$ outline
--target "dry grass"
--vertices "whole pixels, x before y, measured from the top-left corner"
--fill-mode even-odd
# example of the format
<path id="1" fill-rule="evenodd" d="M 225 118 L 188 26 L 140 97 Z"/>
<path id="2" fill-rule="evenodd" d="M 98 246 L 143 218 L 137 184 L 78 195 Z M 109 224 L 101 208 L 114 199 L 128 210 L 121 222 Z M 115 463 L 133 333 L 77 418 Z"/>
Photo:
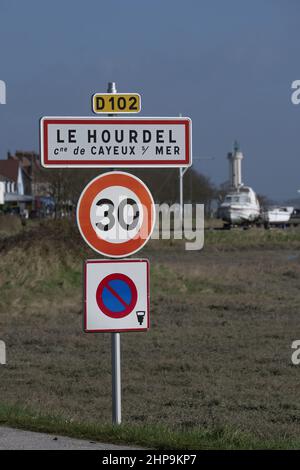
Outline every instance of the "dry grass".
<path id="1" fill-rule="evenodd" d="M 11 235 L 17 233 L 22 229 L 22 225 L 20 217 L 15 215 L 5 215 L 0 213 L 0 236 Z"/>
<path id="2" fill-rule="evenodd" d="M 124 422 L 129 424 L 154 425 L 215 430 L 226 429 L 251 433 L 256 439 L 297 438 L 300 429 L 299 368 L 291 364 L 291 343 L 300 336 L 299 322 L 300 236 L 298 231 L 263 231 L 209 232 L 206 236 L 205 250 L 198 252 L 183 252 L 182 243 L 151 241 L 142 254 L 151 259 L 151 305 L 152 327 L 148 333 L 128 333 L 122 335 L 123 411 Z M 0 338 L 6 341 L 8 352 L 8 366 L 0 368 L 1 404 L 25 406 L 44 414 L 54 413 L 70 420 L 109 424 L 111 415 L 110 334 L 87 335 L 82 332 L 82 303 L 81 283 L 82 259 L 96 256 L 86 248 L 73 226 L 65 222 L 38 225 L 35 229 L 9 237 L 0 242 Z"/>

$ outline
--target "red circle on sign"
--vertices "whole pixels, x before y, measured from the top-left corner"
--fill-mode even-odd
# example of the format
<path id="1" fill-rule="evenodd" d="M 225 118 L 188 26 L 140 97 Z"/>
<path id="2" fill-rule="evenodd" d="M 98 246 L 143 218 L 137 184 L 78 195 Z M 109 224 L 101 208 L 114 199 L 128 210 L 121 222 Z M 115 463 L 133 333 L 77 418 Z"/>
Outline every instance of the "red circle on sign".
<path id="1" fill-rule="evenodd" d="M 108 316 L 117 319 L 122 318 L 130 314 L 134 308 L 136 304 L 137 300 L 137 290 L 134 282 L 127 276 L 121 273 L 115 273 L 107 276 L 101 281 L 97 289 L 96 294 L 96 299 L 98 306 L 103 313 Z M 127 304 L 113 288 L 109 286 L 109 282 L 115 280 L 119 280 L 125 282 L 129 288 L 131 292 L 131 298 L 130 303 Z M 103 292 L 105 288 L 109 290 L 112 295 L 125 307 L 125 310 L 121 312 L 115 312 L 109 309 L 105 304 L 103 300 Z"/>
<path id="2" fill-rule="evenodd" d="M 154 228 L 155 220 L 155 208 L 152 196 L 146 185 L 138 178 L 130 174 L 123 172 L 114 171 L 99 176 L 92 180 L 84 189 L 80 197 L 77 208 L 77 223 L 82 236 L 89 245 L 96 251 L 104 256 L 117 257 L 122 257 L 131 255 L 141 249 L 146 243 L 150 237 Z M 99 193 L 110 186 L 122 186 L 131 190 L 136 195 L 145 211 L 145 216 L 142 224 L 138 232 L 132 239 L 119 243 L 112 243 L 100 237 L 93 228 L 90 218 L 90 211 L 94 200 Z"/>

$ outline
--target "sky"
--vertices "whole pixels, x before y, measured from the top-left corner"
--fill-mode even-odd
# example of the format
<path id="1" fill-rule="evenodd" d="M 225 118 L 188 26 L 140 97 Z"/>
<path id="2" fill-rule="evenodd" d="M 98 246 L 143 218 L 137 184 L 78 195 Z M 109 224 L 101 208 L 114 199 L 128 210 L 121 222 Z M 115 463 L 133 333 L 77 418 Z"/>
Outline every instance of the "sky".
<path id="1" fill-rule="evenodd" d="M 228 180 L 228 165 L 226 156 L 236 138 L 244 154 L 243 169 L 243 181 L 257 192 L 278 200 L 296 197 L 300 184 L 300 107 L 291 103 L 291 83 L 300 78 L 299 58 L 300 32 L 299 24 L 300 4 L 299 0 L 159 0 L 88 0 L 40 1 L 0 0 L 0 79 L 7 83 L 7 104 L 0 106 L 0 158 L 5 158 L 8 150 L 39 150 L 39 118 L 46 115 L 91 116 L 91 95 L 97 92 L 106 92 L 108 81 L 116 81 L 118 92 L 139 92 L 142 96 L 142 116 L 189 116 L 193 122 L 193 144 L 194 168 L 211 178 L 216 185 Z"/>

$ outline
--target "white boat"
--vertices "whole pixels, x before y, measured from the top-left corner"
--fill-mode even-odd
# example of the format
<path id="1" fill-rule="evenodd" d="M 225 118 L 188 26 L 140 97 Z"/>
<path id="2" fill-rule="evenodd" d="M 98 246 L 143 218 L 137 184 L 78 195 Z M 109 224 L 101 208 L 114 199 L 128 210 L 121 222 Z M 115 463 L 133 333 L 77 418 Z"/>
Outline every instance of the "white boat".
<path id="1" fill-rule="evenodd" d="M 260 215 L 260 205 L 256 194 L 251 187 L 245 186 L 242 182 L 242 177 L 241 166 L 243 158 L 243 154 L 240 150 L 239 146 L 236 141 L 235 143 L 233 152 L 228 153 L 227 157 L 229 162 L 229 171 L 230 189 L 223 202 L 220 204 L 218 213 L 220 218 L 228 224 L 231 225 L 249 225 L 259 219 Z"/>
<path id="2" fill-rule="evenodd" d="M 294 210 L 294 208 L 289 206 L 287 207 L 273 207 L 266 210 L 262 212 L 262 217 L 263 221 L 269 224 L 281 224 L 288 223 Z"/>
<path id="3" fill-rule="evenodd" d="M 258 220 L 260 216 L 260 205 L 258 200 L 256 194 L 251 187 L 245 186 L 240 186 L 239 188 L 230 192 L 226 195 L 224 200 L 221 204 L 219 208 L 219 217 L 223 220 L 229 224 L 234 225 L 239 225 L 243 224 L 248 225 Z"/>

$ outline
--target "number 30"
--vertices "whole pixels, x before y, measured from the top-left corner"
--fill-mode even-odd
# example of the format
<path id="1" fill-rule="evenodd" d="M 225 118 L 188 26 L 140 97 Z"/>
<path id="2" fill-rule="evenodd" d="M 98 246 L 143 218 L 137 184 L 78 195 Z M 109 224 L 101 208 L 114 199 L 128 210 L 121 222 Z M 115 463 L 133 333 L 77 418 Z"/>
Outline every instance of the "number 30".
<path id="1" fill-rule="evenodd" d="M 131 198 L 126 198 L 121 201 L 117 209 L 117 214 L 118 222 L 123 229 L 128 231 L 135 229 L 139 219 L 139 211 L 137 203 Z M 115 224 L 115 218 L 114 211 L 115 207 L 113 201 L 106 198 L 102 198 L 97 202 L 97 206 L 99 207 L 103 206 L 103 210 L 104 210 L 102 218 L 109 220 L 104 222 L 106 223 L 100 222 L 96 223 L 97 228 L 104 231 L 107 231 L 113 228 Z M 128 206 L 130 206 L 132 210 L 132 220 L 129 225 L 125 219 L 126 212 L 128 216 L 128 214 Z M 125 212 L 126 206 L 127 207 L 127 211 Z"/>

